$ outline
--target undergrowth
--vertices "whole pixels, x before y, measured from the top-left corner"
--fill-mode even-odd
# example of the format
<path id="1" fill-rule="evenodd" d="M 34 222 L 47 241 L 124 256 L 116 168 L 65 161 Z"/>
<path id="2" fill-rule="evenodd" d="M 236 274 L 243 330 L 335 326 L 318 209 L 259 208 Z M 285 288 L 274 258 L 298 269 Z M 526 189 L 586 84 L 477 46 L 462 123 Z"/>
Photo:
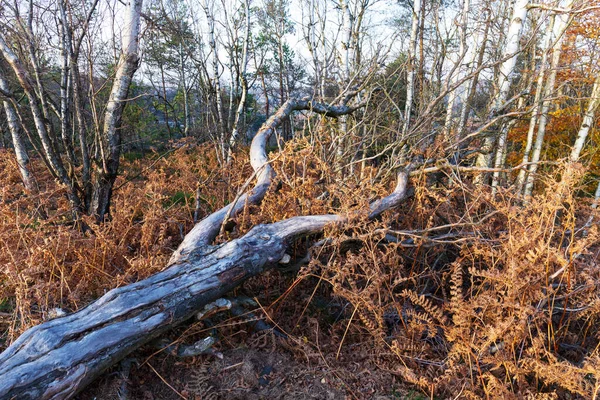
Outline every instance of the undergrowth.
<path id="1" fill-rule="evenodd" d="M 279 326 L 327 349 L 328 357 L 344 360 L 351 352 L 365 354 L 382 370 L 412 384 L 428 397 L 449 398 L 596 398 L 598 390 L 600 300 L 598 296 L 600 241 L 597 225 L 584 226 L 593 212 L 585 199 L 574 197 L 583 172 L 570 168 L 555 171 L 563 176 L 547 176 L 539 193 L 525 204 L 508 189 L 494 195 L 458 177 L 439 177 L 436 182 L 418 174 L 413 177 L 414 193 L 404 204 L 375 221 L 367 221 L 368 203 L 390 192 L 394 181 L 379 181 L 377 168 L 364 167 L 360 174 L 345 174 L 331 167 L 310 143 L 301 140 L 288 143 L 282 153 L 272 157 L 278 180 L 260 206 L 247 207 L 217 240 L 222 242 L 246 233 L 252 226 L 298 215 L 344 213 L 351 216 L 345 225 L 327 228 L 323 238 L 303 238 L 293 245 L 293 260 L 309 260 L 292 280 L 311 299 L 318 288 L 339 306 L 336 316 L 317 328 L 301 306 L 288 321 L 276 321 Z M 239 152 L 230 167 L 219 169 L 211 147 L 180 143 L 166 154 L 124 161 L 123 175 L 116 185 L 111 220 L 101 226 L 86 218 L 91 230 L 84 234 L 73 228 L 65 192 L 34 162 L 40 193 L 26 196 L 22 191 L 14 158 L 8 152 L 0 155 L 0 168 L 5 172 L 0 179 L 0 326 L 7 345 L 26 329 L 43 321 L 55 306 L 73 312 L 102 295 L 106 290 L 142 279 L 161 269 L 192 224 L 197 204 L 200 217 L 232 201 L 251 173 L 246 154 Z M 251 280 L 245 289 L 260 288 L 268 291 L 275 278 L 291 286 L 289 278 L 265 277 L 261 284 Z M 263 309 L 275 318 L 282 302 Z M 308 324 L 299 328 L 292 323 L 306 317 Z"/>

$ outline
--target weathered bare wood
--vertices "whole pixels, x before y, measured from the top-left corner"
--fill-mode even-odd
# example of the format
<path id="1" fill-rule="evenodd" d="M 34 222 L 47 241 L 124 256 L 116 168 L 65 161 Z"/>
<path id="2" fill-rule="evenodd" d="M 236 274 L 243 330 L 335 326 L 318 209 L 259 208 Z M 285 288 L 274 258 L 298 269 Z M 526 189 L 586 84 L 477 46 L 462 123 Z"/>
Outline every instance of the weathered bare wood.
<path id="1" fill-rule="evenodd" d="M 258 274 L 285 256 L 288 240 L 296 236 L 320 231 L 326 223 L 338 220 L 338 216 L 326 215 L 310 217 L 298 217 L 272 224 L 256 226 L 244 237 L 220 246 L 215 246 L 191 252 L 162 272 L 142 281 L 112 290 L 95 302 L 78 312 L 65 317 L 52 320 L 28 330 L 0 355 L 0 399 L 59 399 L 70 398 L 93 380 L 107 368 L 120 360 L 134 349 L 142 345 L 171 327 L 191 317 L 204 305 L 223 295 L 250 277 Z"/>
<path id="2" fill-rule="evenodd" d="M 112 290 L 90 305 L 76 313 L 48 321 L 27 331 L 0 355 L 0 399 L 67 399 L 72 397 L 109 367 L 122 359 L 134 350 L 176 325 L 191 317 L 209 303 L 222 296 L 249 278 L 284 260 L 289 261 L 286 249 L 296 237 L 321 232 L 327 224 L 346 221 L 346 215 L 301 216 L 270 224 L 256 226 L 242 237 L 221 245 L 210 245 L 228 211 L 226 206 L 199 223 L 188 235 L 164 271 L 142 281 Z M 333 107 L 312 103 L 306 99 L 298 100 L 290 99 L 267 123 L 254 140 L 251 152 L 251 163 L 257 173 L 257 184 L 244 201 L 260 201 L 274 174 L 266 155 L 266 143 L 273 129 L 294 110 L 311 109 L 333 117 L 356 109 L 347 106 Z M 370 217 L 374 218 L 385 210 L 395 206 L 405 198 L 408 174 L 404 172 L 400 174 L 401 181 L 392 194 L 371 205 Z M 231 205 L 236 211 L 238 205 Z"/>
<path id="3" fill-rule="evenodd" d="M 342 105 L 333 106 L 311 101 L 309 98 L 298 99 L 290 98 L 268 119 L 255 136 L 252 142 L 250 152 L 250 162 L 256 174 L 256 184 L 252 190 L 242 195 L 237 201 L 226 206 L 201 221 L 187 234 L 182 243 L 172 256 L 170 262 L 174 262 L 182 255 L 194 248 L 210 244 L 218 234 L 223 220 L 228 216 L 233 217 L 248 204 L 257 204 L 263 199 L 274 176 L 274 171 L 270 165 L 266 149 L 269 140 L 276 127 L 280 125 L 293 111 L 308 110 L 327 116 L 336 118 L 342 115 L 349 114 L 366 105 L 366 101 L 353 106 Z"/>

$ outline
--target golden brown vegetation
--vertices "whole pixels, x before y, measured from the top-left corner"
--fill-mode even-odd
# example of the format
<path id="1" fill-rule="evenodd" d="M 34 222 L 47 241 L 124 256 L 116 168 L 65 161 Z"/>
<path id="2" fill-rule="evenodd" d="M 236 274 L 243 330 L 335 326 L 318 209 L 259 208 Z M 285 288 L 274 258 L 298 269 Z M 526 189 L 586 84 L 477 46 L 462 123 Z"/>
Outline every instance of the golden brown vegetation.
<path id="1" fill-rule="evenodd" d="M 320 287 L 342 307 L 338 316 L 319 328 L 328 334 L 330 356 L 344 357 L 344 348 L 364 348 L 379 368 L 415 385 L 427 395 L 465 398 L 596 397 L 600 387 L 599 327 L 600 237 L 596 224 L 582 229 L 592 212 L 587 199 L 575 196 L 582 172 L 573 168 L 561 170 L 563 176 L 547 177 L 542 191 L 525 206 L 507 190 L 494 196 L 453 176 L 453 180 L 414 175 L 415 193 L 402 208 L 386 213 L 381 220 L 368 223 L 364 211 L 370 201 L 389 191 L 392 182 L 374 183 L 375 169 L 364 169 L 361 179 L 352 175 L 339 184 L 333 171 L 307 142 L 294 141 L 272 160 L 279 180 L 260 206 L 245 210 L 218 240 L 240 235 L 254 225 L 298 215 L 347 212 L 353 213 L 347 225 L 329 228 L 323 240 L 299 240 L 294 258 L 313 257 L 301 270 L 293 285 L 302 282 L 309 298 Z M 192 223 L 197 193 L 201 194 L 201 216 L 232 200 L 251 174 L 244 154 L 237 157 L 232 168 L 218 169 L 210 148 L 181 143 L 167 154 L 126 162 L 114 196 L 112 221 L 100 226 L 87 219 L 92 230 L 82 234 L 68 223 L 69 208 L 64 192 L 47 177 L 39 177 L 40 195 L 24 196 L 12 154 L 1 154 L 0 251 L 0 313 L 6 345 L 27 328 L 42 321 L 54 306 L 76 311 L 111 288 L 139 280 L 161 269 Z M 292 335 L 315 337 L 310 323 Z M 280 303 L 264 310 L 276 318 Z M 280 327 L 295 329 L 293 322 L 276 320 Z M 291 320 L 298 321 L 307 310 L 302 309 Z"/>

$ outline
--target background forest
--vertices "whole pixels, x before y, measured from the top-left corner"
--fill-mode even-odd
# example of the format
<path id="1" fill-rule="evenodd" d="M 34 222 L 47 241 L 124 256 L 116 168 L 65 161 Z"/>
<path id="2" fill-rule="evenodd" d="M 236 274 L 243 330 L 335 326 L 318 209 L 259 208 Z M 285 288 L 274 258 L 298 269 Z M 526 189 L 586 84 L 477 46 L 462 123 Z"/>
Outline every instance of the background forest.
<path id="1" fill-rule="evenodd" d="M 247 240 L 262 229 L 282 235 L 285 254 L 265 258 L 258 270 L 220 285 L 230 304 L 208 313 L 199 302 L 181 321 L 141 335 L 138 343 L 60 394 L 27 394 L 0 382 L 0 398 L 69 398 L 113 364 L 117 364 L 78 396 L 89 398 L 597 398 L 600 390 L 600 271 L 599 264 L 600 140 L 597 113 L 600 102 L 600 4 L 595 0 L 116 0 L 0 0 L 0 351 L 0 379 L 9 382 L 15 340 L 30 328 L 78 311 L 116 287 L 131 287 L 202 254 Z M 208 340 L 211 345 L 189 354 L 183 351 Z M 133 351 L 136 364 L 118 361 Z"/>

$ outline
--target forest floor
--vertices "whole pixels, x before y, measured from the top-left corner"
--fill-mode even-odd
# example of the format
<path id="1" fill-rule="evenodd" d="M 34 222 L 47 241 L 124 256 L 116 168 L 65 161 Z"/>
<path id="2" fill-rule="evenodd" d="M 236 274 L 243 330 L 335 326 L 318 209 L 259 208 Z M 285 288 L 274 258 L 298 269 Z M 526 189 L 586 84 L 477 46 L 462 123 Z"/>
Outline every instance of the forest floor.
<path id="1" fill-rule="evenodd" d="M 293 261 L 306 260 L 290 271 L 275 269 L 247 281 L 230 295 L 252 298 L 255 302 L 243 316 L 223 312 L 205 319 L 189 321 L 161 336 L 161 345 L 152 342 L 129 355 L 125 362 L 113 367 L 76 398 L 83 400 L 117 399 L 119 390 L 125 390 L 127 399 L 416 399 L 438 398 L 541 399 L 592 399 L 600 392 L 600 234 L 597 223 L 586 225 L 599 211 L 590 208 L 589 183 L 582 169 L 547 171 L 534 198 L 525 204 L 507 188 L 493 194 L 460 176 L 413 177 L 414 194 L 406 203 L 373 222 L 364 216 L 370 202 L 390 192 L 394 179 L 380 179 L 374 167 L 341 182 L 314 147 L 300 141 L 289 144 L 272 163 L 280 180 L 258 207 L 246 207 L 215 241 L 219 244 L 246 233 L 251 227 L 299 215 L 342 213 L 352 216 L 345 226 L 328 228 L 323 236 L 301 238 L 289 248 Z M 34 163 L 40 189 L 37 196 L 23 194 L 15 161 L 9 155 L 0 158 L 0 254 L 0 351 L 25 330 L 48 319 L 55 306 L 73 313 L 113 288 L 138 281 L 162 270 L 192 224 L 195 211 L 201 218 L 233 200 L 251 172 L 243 150 L 229 168 L 219 169 L 210 148 L 185 143 L 148 155 L 127 154 L 114 191 L 112 220 L 99 224 L 85 216 L 94 233 L 74 230 L 65 193 L 45 172 L 41 163 Z M 166 349 L 195 343 L 210 335 L 217 339 L 213 354 L 179 359 Z M 258 318 L 273 328 L 265 330 L 255 322 Z"/>
<path id="2" fill-rule="evenodd" d="M 148 359 L 148 351 L 141 350 L 132 355 L 142 365 L 133 368 L 127 384 L 130 391 L 129 399 L 157 400 L 196 399 L 232 399 L 247 400 L 270 399 L 316 399 L 323 400 L 346 399 L 425 399 L 423 395 L 401 384 L 392 374 L 381 371 L 370 362 L 329 362 L 325 359 L 304 360 L 286 345 L 278 343 L 279 339 L 269 334 L 257 334 L 255 338 L 250 339 L 236 348 L 221 349 L 223 359 L 213 356 L 203 356 L 183 361 L 169 355 L 156 355 Z M 123 383 L 119 367 L 115 367 L 77 397 L 81 400 L 103 399 L 110 400 L 121 400 L 117 394 Z"/>
<path id="3" fill-rule="evenodd" d="M 81 400 L 124 400 L 117 395 L 124 383 L 129 391 L 128 400 L 209 399 L 253 400 L 264 399 L 415 399 L 427 399 L 421 392 L 407 386 L 400 378 L 385 367 L 386 357 L 369 341 L 340 346 L 339 337 L 331 334 L 331 327 L 336 318 L 347 323 L 347 315 L 338 302 L 329 297 L 326 290 L 311 291 L 317 282 L 309 279 L 296 286 L 295 290 L 265 319 L 277 328 L 260 331 L 254 329 L 255 322 L 229 316 L 226 311 L 209 324 L 191 321 L 163 336 L 162 349 L 150 344 L 128 356 L 126 363 L 134 361 L 128 380 L 122 379 L 123 364 L 115 366 L 77 398 Z M 294 281 L 292 275 L 271 271 L 265 275 L 251 280 L 237 292 L 259 292 L 258 302 L 267 304 L 282 295 Z M 219 354 L 203 355 L 191 358 L 180 358 L 166 353 L 164 344 L 191 344 L 210 333 L 218 335 L 220 340 L 213 349 Z M 264 309 L 252 310 L 252 316 L 265 315 Z"/>

